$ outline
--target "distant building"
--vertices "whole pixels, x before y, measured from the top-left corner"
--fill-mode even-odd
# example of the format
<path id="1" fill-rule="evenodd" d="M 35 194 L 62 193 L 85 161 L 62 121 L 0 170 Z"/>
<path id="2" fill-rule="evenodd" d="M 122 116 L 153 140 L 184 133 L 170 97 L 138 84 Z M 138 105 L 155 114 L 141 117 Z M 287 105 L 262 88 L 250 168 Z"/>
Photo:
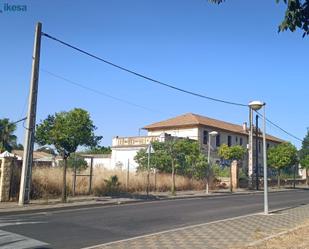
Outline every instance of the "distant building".
<path id="1" fill-rule="evenodd" d="M 38 151 L 34 151 L 33 154 L 33 158 L 34 166 L 56 166 L 60 160 L 63 160 L 58 156 L 57 156 L 44 152 Z M 10 153 L 9 152 L 5 152 L 2 154 L 8 156 L 12 157 L 16 157 L 18 161 L 22 161 L 24 151 L 22 150 L 14 150 Z"/>
<path id="2" fill-rule="evenodd" d="M 150 142 L 157 141 L 164 141 L 168 136 L 188 138 L 198 141 L 201 151 L 206 154 L 209 145 L 211 149 L 211 156 L 212 160 L 219 163 L 221 162 L 217 152 L 218 147 L 222 144 L 227 144 L 228 146 L 239 145 L 247 148 L 249 132 L 246 122 L 240 125 L 230 123 L 191 113 L 187 113 L 176 117 L 155 123 L 145 126 L 143 129 L 147 130 L 147 136 L 131 137 L 117 137 L 113 138 L 112 146 L 111 165 L 112 168 L 119 166 L 125 167 L 129 163 L 134 170 L 138 166 L 134 159 L 135 156 L 138 151 L 143 148 L 147 148 Z M 262 134 L 259 132 L 258 143 L 259 169 L 262 169 L 263 157 L 262 149 L 263 145 L 262 140 Z M 267 144 L 267 148 L 283 142 L 283 140 L 267 134 L 266 138 Z M 209 141 L 209 131 L 217 131 L 218 135 Z M 246 169 L 248 162 L 248 156 L 246 155 L 243 161 L 243 168 Z M 253 146 L 254 162 L 255 160 L 255 134 L 254 137 Z"/>
<path id="3" fill-rule="evenodd" d="M 91 161 L 92 158 L 93 167 L 100 167 L 108 169 L 114 169 L 111 164 L 111 154 L 87 154 L 81 153 L 83 154 L 79 154 L 80 156 L 84 158 L 84 159 L 90 167 Z"/>

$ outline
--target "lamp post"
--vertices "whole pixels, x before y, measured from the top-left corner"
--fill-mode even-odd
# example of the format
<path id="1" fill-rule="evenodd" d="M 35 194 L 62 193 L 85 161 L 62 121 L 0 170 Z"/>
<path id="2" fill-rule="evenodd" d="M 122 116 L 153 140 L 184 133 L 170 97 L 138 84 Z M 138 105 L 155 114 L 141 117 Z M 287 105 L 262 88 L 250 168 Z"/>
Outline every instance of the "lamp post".
<path id="1" fill-rule="evenodd" d="M 255 174 L 256 186 L 256 190 L 259 190 L 259 166 L 258 161 L 259 157 L 258 159 L 259 153 L 259 133 L 258 129 L 259 131 L 258 124 L 258 115 L 256 115 L 256 128 L 255 126 L 256 131 L 255 132 L 256 142 L 255 155 L 256 159 Z"/>
<path id="2" fill-rule="evenodd" d="M 249 103 L 249 107 L 253 110 L 257 111 L 263 107 L 263 162 L 264 180 L 264 214 L 267 215 L 268 213 L 268 192 L 267 173 L 267 164 L 266 145 L 266 126 L 265 107 L 266 103 L 259 101 L 253 101 Z"/>
<path id="3" fill-rule="evenodd" d="M 209 194 L 209 175 L 210 171 L 208 167 L 210 167 L 210 153 L 211 141 L 211 137 L 214 137 L 218 135 L 218 132 L 216 131 L 211 131 L 210 133 L 209 131 L 208 152 L 208 161 L 207 159 L 208 164 L 206 178 L 206 194 Z"/>

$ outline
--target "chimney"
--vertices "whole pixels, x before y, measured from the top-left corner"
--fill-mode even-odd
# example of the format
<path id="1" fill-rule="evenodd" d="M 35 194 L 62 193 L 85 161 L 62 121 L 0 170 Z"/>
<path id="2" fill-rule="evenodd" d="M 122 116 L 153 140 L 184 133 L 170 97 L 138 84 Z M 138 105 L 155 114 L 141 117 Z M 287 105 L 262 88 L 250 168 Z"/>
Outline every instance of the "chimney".
<path id="1" fill-rule="evenodd" d="M 243 131 L 245 131 L 246 133 L 247 129 L 247 122 L 244 122 L 243 125 Z"/>

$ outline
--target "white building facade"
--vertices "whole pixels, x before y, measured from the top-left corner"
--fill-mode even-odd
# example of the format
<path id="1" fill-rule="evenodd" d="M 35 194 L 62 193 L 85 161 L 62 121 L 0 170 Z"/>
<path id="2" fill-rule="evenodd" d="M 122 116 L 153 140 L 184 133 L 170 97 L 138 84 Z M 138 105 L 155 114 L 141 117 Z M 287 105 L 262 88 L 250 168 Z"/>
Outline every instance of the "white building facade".
<path id="1" fill-rule="evenodd" d="M 138 166 L 134 159 L 137 152 L 141 149 L 145 149 L 152 141 L 159 141 L 163 142 L 169 136 L 193 139 L 198 141 L 201 151 L 207 154 L 208 146 L 210 146 L 210 157 L 213 162 L 222 163 L 220 158 L 217 153 L 218 151 L 218 147 L 222 144 L 226 144 L 229 146 L 240 145 L 247 149 L 249 131 L 246 123 L 239 125 L 234 124 L 214 119 L 191 113 L 187 113 L 173 118 L 145 126 L 143 129 L 147 130 L 147 136 L 129 137 L 114 137 L 112 144 L 111 167 L 114 168 L 127 168 L 128 164 L 131 170 L 136 170 L 137 166 Z M 261 173 L 263 162 L 262 134 L 259 131 L 258 142 L 258 157 L 259 173 Z M 280 139 L 267 134 L 266 138 L 267 142 L 267 148 L 283 142 L 284 141 Z M 242 162 L 242 167 L 247 171 L 248 161 L 248 156 L 247 154 Z M 254 134 L 253 149 L 254 158 L 253 163 L 255 166 L 256 142 L 256 138 Z M 211 131 L 215 131 L 219 133 L 216 137 L 212 137 L 209 142 L 209 134 Z"/>

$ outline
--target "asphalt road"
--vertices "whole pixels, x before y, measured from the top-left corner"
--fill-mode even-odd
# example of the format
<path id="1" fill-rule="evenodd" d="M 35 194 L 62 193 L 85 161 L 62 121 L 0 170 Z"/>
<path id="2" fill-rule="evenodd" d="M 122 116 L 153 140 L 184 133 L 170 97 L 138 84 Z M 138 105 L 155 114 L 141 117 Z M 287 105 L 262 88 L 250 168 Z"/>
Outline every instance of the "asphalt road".
<path id="1" fill-rule="evenodd" d="M 227 196 L 159 201 L 122 205 L 116 206 L 96 207 L 83 209 L 51 211 L 51 212 L 27 214 L 9 215 L 0 217 L 0 229 L 5 232 L 10 232 L 19 236 L 21 235 L 26 236 L 29 240 L 33 239 L 47 243 L 47 246 L 42 246 L 39 248 L 80 248 L 128 238 L 185 226 L 204 223 L 263 211 L 263 194 L 256 194 Z M 290 191 L 273 193 L 269 193 L 270 210 L 279 209 L 305 204 L 309 204 L 309 191 L 303 190 Z M 0 246 L 2 236 L 0 232 Z"/>

